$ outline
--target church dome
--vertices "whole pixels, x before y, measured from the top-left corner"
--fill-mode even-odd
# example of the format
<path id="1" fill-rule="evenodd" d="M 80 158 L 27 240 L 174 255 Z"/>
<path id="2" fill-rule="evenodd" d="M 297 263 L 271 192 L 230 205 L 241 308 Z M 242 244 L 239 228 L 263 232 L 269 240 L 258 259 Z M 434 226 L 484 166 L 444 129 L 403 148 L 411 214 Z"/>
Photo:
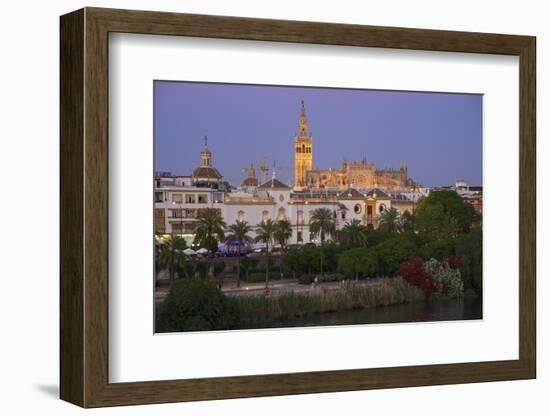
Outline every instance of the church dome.
<path id="1" fill-rule="evenodd" d="M 246 177 L 241 184 L 241 187 L 257 187 L 258 185 L 258 179 L 255 177 Z"/>
<path id="2" fill-rule="evenodd" d="M 211 166 L 200 166 L 193 170 L 192 175 L 193 179 L 208 179 L 217 180 L 222 179 L 222 176 L 219 171 L 215 168 Z"/>
<path id="3" fill-rule="evenodd" d="M 201 165 L 192 171 L 192 179 L 211 180 L 219 180 L 223 178 L 218 170 L 212 166 L 212 152 L 209 150 L 207 142 L 207 137 L 204 137 L 205 142 L 203 151 L 200 154 L 201 161 Z"/>

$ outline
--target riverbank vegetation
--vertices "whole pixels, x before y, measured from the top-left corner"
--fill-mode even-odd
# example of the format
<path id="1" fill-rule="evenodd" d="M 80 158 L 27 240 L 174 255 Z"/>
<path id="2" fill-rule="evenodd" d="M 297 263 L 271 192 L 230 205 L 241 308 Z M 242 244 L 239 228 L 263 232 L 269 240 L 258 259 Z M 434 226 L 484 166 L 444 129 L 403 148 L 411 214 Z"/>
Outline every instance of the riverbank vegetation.
<path id="1" fill-rule="evenodd" d="M 354 282 L 348 282 L 340 289 L 330 289 L 320 288 L 304 293 L 291 291 L 271 296 L 243 296 L 234 298 L 239 314 L 239 328 L 257 328 L 275 321 L 290 321 L 294 319 L 307 317 L 318 314 L 356 310 L 379 306 L 384 306 L 424 300 L 422 291 L 410 285 L 400 278 L 384 280 L 375 284 L 361 285 Z"/>
<path id="2" fill-rule="evenodd" d="M 227 259 L 229 266 L 219 259 L 207 258 L 191 261 L 180 255 L 179 240 L 158 248 L 157 265 L 166 269 L 172 282 L 168 297 L 157 306 L 157 332 L 173 331 L 254 328 L 269 323 L 302 318 L 310 315 L 359 309 L 439 298 L 460 298 L 466 293 L 482 295 L 482 234 L 481 217 L 472 206 L 464 202 L 453 190 L 438 190 L 421 199 L 414 214 L 406 212 L 400 215 L 393 207 L 380 214 L 378 230 L 369 229 L 358 221 L 351 221 L 339 230 L 335 226 L 333 215 L 321 208 L 311 216 L 310 228 L 322 244 L 318 247 L 308 245 L 290 248 L 286 244 L 290 234 L 288 222 L 276 222 L 269 220 L 256 226 L 256 240 L 264 242 L 269 249 L 276 242 L 281 246 L 281 253 L 274 255 L 269 250 L 262 256 L 238 257 L 235 266 Z M 296 279 L 298 283 L 312 286 L 308 291 L 285 291 L 271 294 L 227 297 L 215 286 L 222 287 L 224 276 L 234 279 L 238 287 L 240 282 L 255 283 L 264 282 L 267 288 L 274 279 Z M 210 244 L 213 239 L 223 238 L 229 243 L 236 242 L 245 245 L 252 239 L 248 234 L 251 228 L 246 222 L 227 227 L 218 216 L 205 216 L 201 224 L 200 240 Z M 342 287 L 326 289 L 311 284 L 326 281 L 342 281 Z M 373 278 L 384 278 L 367 284 L 359 281 Z"/>
<path id="3" fill-rule="evenodd" d="M 342 288 L 334 289 L 319 288 L 304 293 L 289 291 L 268 296 L 263 295 L 226 297 L 214 284 L 197 278 L 179 280 L 172 283 L 169 294 L 165 300 L 157 305 L 156 332 L 168 332 L 257 328 L 277 322 L 282 322 L 324 313 L 348 311 L 420 301 L 425 299 L 423 292 L 400 278 L 390 279 L 367 285 L 362 285 L 355 282 L 347 282 Z"/>

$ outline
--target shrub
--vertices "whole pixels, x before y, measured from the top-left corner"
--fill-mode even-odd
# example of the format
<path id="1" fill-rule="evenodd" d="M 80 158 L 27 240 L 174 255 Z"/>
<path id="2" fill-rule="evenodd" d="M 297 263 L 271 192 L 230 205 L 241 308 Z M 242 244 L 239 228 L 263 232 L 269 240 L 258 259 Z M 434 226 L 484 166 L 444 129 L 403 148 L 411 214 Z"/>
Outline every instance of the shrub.
<path id="1" fill-rule="evenodd" d="M 382 283 L 374 285 L 360 285 L 353 282 L 347 282 L 343 288 L 336 290 L 318 289 L 308 293 L 292 292 L 286 292 L 269 296 L 241 296 L 235 298 L 241 315 L 241 328 L 258 328 L 268 323 L 279 320 L 284 320 L 321 313 L 360 309 L 378 306 L 420 301 L 424 300 L 424 296 L 421 290 L 410 285 L 402 279 L 388 279 Z"/>
<path id="2" fill-rule="evenodd" d="M 418 254 L 418 248 L 414 242 L 408 236 L 398 236 L 387 240 L 375 247 L 378 257 L 378 274 L 394 274 L 397 270 L 400 264 L 407 259 Z"/>
<path id="3" fill-rule="evenodd" d="M 460 275 L 460 271 L 456 268 L 451 268 L 449 264 L 445 261 L 440 262 L 435 259 L 431 259 L 424 264 L 424 268 L 432 278 L 434 282 L 434 290 L 438 293 L 452 297 L 459 297 L 463 295 L 464 289 L 464 285 Z"/>
<path id="4" fill-rule="evenodd" d="M 203 280 L 195 279 L 185 279 L 174 281 L 170 287 L 170 291 L 166 299 L 158 305 L 156 317 L 156 332 L 165 332 L 194 331 L 232 329 L 238 327 L 239 321 L 239 313 L 234 300 L 223 295 L 221 291 L 214 285 Z"/>
<path id="5" fill-rule="evenodd" d="M 424 259 L 428 260 L 434 258 L 434 259 L 441 260 L 446 257 L 452 256 L 454 253 L 454 240 L 451 238 L 441 238 L 429 242 L 424 245 L 421 250 L 422 255 Z"/>
<path id="6" fill-rule="evenodd" d="M 398 275 L 404 279 L 409 284 L 422 290 L 427 298 L 431 297 L 434 289 L 434 281 L 425 269 L 422 259 L 419 257 L 412 257 L 400 264 L 398 271 Z"/>
<path id="7" fill-rule="evenodd" d="M 378 258 L 376 250 L 367 248 L 357 248 L 343 251 L 338 257 L 338 271 L 348 278 L 370 277 L 375 275 L 378 267 Z"/>
<path id="8" fill-rule="evenodd" d="M 304 274 L 299 277 L 298 282 L 299 284 L 310 285 L 313 283 L 314 279 L 314 275 L 312 274 Z"/>
<path id="9" fill-rule="evenodd" d="M 456 256 L 452 255 L 454 256 L 449 256 L 443 259 L 448 264 L 450 268 L 455 269 L 460 269 L 461 263 L 460 257 Z"/>

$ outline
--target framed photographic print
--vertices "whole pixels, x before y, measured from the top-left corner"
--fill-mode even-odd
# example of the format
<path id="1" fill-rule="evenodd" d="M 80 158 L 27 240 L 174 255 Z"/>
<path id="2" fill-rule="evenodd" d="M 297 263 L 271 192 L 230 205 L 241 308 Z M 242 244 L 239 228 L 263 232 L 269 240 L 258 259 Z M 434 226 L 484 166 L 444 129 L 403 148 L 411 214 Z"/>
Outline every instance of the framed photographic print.
<path id="1" fill-rule="evenodd" d="M 91 407 L 523 379 L 536 377 L 535 293 L 535 37 L 105 9 L 85 8 L 61 17 L 61 398 L 84 407 Z"/>

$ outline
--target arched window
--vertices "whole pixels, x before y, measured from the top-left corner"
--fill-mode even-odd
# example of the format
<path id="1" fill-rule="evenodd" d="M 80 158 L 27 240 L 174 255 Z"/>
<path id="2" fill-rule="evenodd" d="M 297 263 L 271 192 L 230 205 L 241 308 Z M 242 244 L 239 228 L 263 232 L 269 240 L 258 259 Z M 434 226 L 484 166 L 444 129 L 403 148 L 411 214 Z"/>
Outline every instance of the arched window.
<path id="1" fill-rule="evenodd" d="M 282 207 L 278 209 L 278 212 L 277 221 L 285 220 L 286 219 L 285 208 Z"/>
<path id="2" fill-rule="evenodd" d="M 385 204 L 381 204 L 379 207 L 379 211 L 380 213 L 384 212 L 386 208 Z"/>
<path id="3" fill-rule="evenodd" d="M 305 144 L 302 144 L 302 152 L 305 153 L 306 152 L 306 148 Z"/>
<path id="4" fill-rule="evenodd" d="M 266 210 L 265 209 L 262 213 L 262 222 L 266 222 L 269 218 L 269 212 Z"/>
<path id="5" fill-rule="evenodd" d="M 237 221 L 242 222 L 246 221 L 245 220 L 245 212 L 241 210 L 239 211 L 238 212 L 237 217 Z"/>
<path id="6" fill-rule="evenodd" d="M 300 153 L 300 149 L 299 145 L 296 149 L 296 152 L 299 153 Z"/>

